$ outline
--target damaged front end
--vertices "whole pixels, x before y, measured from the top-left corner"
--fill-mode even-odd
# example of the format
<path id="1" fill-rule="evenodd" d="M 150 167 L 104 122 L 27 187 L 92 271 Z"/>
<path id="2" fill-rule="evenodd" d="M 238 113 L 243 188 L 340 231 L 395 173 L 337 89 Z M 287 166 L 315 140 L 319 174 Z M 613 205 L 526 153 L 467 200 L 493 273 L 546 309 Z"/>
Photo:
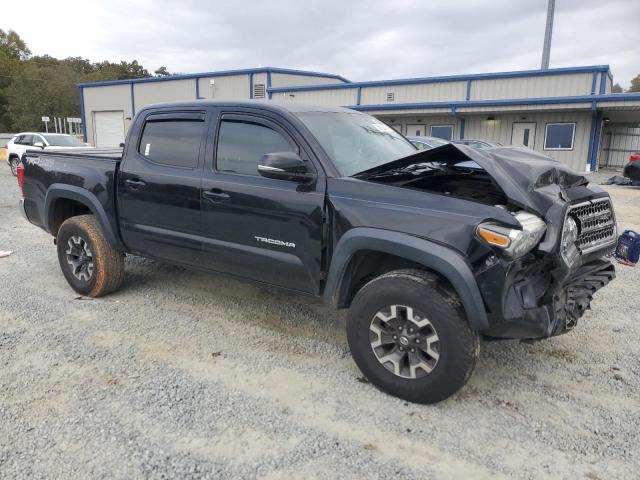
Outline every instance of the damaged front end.
<path id="1" fill-rule="evenodd" d="M 571 330 L 589 307 L 595 293 L 615 278 L 614 266 L 606 257 L 614 249 L 617 237 L 615 216 L 609 195 L 597 187 L 589 187 L 586 179 L 558 162 L 528 149 L 515 147 L 476 150 L 465 146 L 448 145 L 427 151 L 357 174 L 358 178 L 421 190 L 492 206 L 497 210 L 494 218 L 486 218 L 476 226 L 476 238 L 466 251 L 483 298 L 490 326 L 482 332 L 486 337 L 533 339 L 561 334 Z M 507 211 L 515 222 L 505 223 L 503 214 Z"/>

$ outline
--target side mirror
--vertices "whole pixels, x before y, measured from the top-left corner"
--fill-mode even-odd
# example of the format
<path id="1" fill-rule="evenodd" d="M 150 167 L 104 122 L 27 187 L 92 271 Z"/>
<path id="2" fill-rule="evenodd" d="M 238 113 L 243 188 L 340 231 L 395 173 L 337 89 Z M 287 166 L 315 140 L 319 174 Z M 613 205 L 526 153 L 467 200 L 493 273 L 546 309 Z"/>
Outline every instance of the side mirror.
<path id="1" fill-rule="evenodd" d="M 303 161 L 297 153 L 291 152 L 277 152 L 273 153 L 268 153 L 263 155 L 258 165 L 258 172 L 264 177 L 269 178 L 302 182 L 306 182 L 316 178 L 316 174 L 311 169 L 308 162 Z"/>
<path id="2" fill-rule="evenodd" d="M 45 147 L 44 143 L 37 141 L 39 142 L 34 142 L 34 147 L 38 147 L 44 149 Z"/>

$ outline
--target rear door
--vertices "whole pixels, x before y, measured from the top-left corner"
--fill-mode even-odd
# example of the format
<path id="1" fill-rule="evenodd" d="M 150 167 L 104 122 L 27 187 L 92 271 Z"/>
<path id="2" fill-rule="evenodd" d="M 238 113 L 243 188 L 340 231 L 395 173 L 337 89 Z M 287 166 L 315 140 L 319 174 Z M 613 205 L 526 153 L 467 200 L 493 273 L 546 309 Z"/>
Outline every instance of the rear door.
<path id="1" fill-rule="evenodd" d="M 118 176 L 118 208 L 123 242 L 129 250 L 142 255 L 190 265 L 199 265 L 200 251 L 200 185 L 202 154 L 206 130 L 206 112 L 198 110 L 162 110 L 149 113 L 136 125 L 126 149 L 125 157 Z"/>
<path id="2" fill-rule="evenodd" d="M 268 112 L 246 109 L 241 110 L 220 109 L 208 135 L 213 140 L 207 150 L 202 185 L 203 264 L 212 269 L 304 292 L 318 293 L 319 288 L 323 239 L 323 214 L 326 183 L 322 169 L 302 136 L 286 120 Z M 318 179 L 308 184 L 266 178 L 259 175 L 257 166 L 262 154 L 294 150 L 316 171 Z"/>

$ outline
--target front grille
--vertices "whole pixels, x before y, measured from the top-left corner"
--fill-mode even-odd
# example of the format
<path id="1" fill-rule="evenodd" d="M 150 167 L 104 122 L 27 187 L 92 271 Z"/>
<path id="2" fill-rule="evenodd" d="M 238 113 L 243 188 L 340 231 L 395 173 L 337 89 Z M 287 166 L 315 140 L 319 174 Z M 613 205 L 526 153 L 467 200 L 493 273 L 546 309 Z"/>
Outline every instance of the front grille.
<path id="1" fill-rule="evenodd" d="M 614 244 L 616 240 L 616 230 L 615 219 L 610 199 L 608 198 L 603 198 L 597 200 L 584 202 L 574 205 L 569 209 L 568 213 L 577 223 L 579 232 L 576 244 L 580 253 L 584 255 L 591 252 Z"/>

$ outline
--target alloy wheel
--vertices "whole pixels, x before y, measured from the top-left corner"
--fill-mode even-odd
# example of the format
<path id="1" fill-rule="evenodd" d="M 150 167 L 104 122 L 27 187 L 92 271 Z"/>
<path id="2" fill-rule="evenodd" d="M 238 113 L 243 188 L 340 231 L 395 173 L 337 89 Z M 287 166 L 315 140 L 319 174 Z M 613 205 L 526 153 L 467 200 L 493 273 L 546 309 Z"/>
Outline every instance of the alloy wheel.
<path id="1" fill-rule="evenodd" d="M 83 281 L 89 281 L 93 275 L 95 266 L 94 263 L 93 255 L 86 241 L 81 236 L 73 236 L 68 239 L 66 254 L 67 262 L 71 267 L 71 271 L 76 278 Z"/>
<path id="2" fill-rule="evenodd" d="M 389 371 L 402 378 L 415 379 L 421 378 L 431 373 L 436 366 L 440 356 L 440 342 L 437 332 L 427 317 L 417 310 L 409 306 L 401 305 L 392 305 L 378 311 L 371 321 L 369 331 L 369 338 L 372 349 L 378 361 Z"/>

